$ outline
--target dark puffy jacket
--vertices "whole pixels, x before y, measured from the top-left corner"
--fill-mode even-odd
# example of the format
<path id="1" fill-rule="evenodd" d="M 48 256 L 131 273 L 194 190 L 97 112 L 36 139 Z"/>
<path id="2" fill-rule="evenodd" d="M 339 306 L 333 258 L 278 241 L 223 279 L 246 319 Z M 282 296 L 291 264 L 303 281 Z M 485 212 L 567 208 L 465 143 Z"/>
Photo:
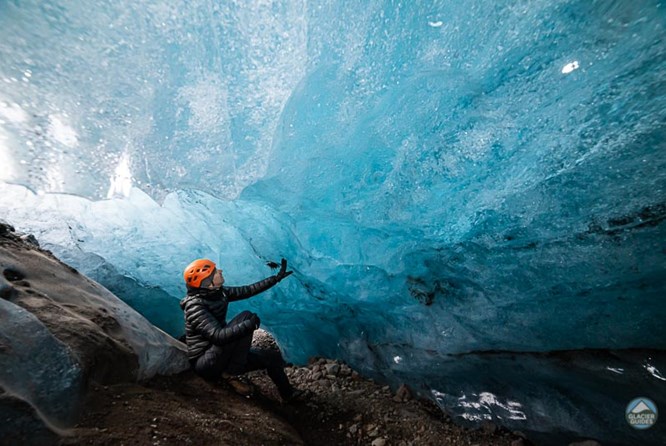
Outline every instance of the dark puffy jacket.
<path id="1" fill-rule="evenodd" d="M 222 346 L 250 334 L 255 328 L 252 320 L 246 320 L 239 324 L 232 326 L 227 325 L 226 318 L 229 302 L 245 299 L 260 293 L 272 287 L 279 281 L 276 276 L 272 276 L 248 286 L 234 287 L 227 287 L 223 286 L 216 290 L 202 289 L 190 290 L 185 298 L 181 300 L 180 305 L 184 312 L 186 333 L 186 341 L 188 348 L 188 356 L 190 360 L 194 360 L 204 353 L 213 344 Z"/>

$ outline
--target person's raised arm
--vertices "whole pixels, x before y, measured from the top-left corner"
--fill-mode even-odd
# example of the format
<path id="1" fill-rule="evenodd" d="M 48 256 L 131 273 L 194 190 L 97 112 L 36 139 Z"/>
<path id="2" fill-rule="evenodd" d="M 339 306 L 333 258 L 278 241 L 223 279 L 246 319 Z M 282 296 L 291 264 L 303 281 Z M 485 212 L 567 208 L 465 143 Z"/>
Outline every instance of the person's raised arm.
<path id="1" fill-rule="evenodd" d="M 282 258 L 280 271 L 275 276 L 271 276 L 258 282 L 246 286 L 234 287 L 223 287 L 227 294 L 229 301 L 236 301 L 249 298 L 269 289 L 294 272 L 292 271 L 287 271 L 287 260 Z"/>

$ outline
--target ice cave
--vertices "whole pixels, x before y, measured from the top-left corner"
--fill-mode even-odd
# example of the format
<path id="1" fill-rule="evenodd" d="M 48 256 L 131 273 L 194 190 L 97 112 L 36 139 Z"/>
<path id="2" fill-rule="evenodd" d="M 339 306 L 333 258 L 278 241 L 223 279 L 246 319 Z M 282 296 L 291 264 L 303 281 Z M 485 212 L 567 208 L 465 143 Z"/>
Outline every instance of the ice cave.
<path id="1" fill-rule="evenodd" d="M 222 265 L 228 284 L 248 284 L 272 273 L 266 263 L 285 257 L 295 272 L 292 279 L 262 297 L 233 305 L 261 314 L 264 326 L 275 334 L 289 361 L 301 364 L 314 354 L 341 359 L 384 383 L 408 382 L 463 424 L 489 420 L 539 436 L 576 434 L 624 444 L 657 444 L 664 439 L 663 421 L 650 430 L 634 430 L 624 421 L 626 404 L 644 395 L 666 410 L 666 6 L 659 0 L 398 1 L 276 0 L 100 1 L 91 6 L 75 0 L 1 0 L 0 5 L 0 216 L 124 300 L 158 327 L 175 337 L 182 335 L 183 268 L 194 258 L 208 257 Z"/>

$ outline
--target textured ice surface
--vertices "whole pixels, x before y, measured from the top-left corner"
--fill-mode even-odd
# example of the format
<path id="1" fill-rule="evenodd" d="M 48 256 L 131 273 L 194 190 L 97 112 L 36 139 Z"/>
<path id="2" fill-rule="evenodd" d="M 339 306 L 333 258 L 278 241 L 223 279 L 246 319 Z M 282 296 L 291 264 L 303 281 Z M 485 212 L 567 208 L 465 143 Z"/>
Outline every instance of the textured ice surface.
<path id="1" fill-rule="evenodd" d="M 261 279 L 270 272 L 263 262 L 287 257 L 297 273 L 269 293 L 241 304 L 258 312 L 294 362 L 314 353 L 342 357 L 358 367 L 391 377 L 394 370 L 423 369 L 452 354 L 489 351 L 547 352 L 555 350 L 665 348 L 666 263 L 664 219 L 666 215 L 666 30 L 666 9 L 659 1 L 365 2 L 363 8 L 339 1 L 185 2 L 98 2 L 94 9 L 64 1 L 0 3 L 0 179 L 32 189 L 4 185 L 0 199 L 5 217 L 22 230 L 34 232 L 43 244 L 117 293 L 168 332 L 179 335 L 180 313 L 174 301 L 183 293 L 180 271 L 193 257 L 208 256 L 220 262 L 231 286 Z M 504 389 L 503 402 L 520 393 L 528 425 L 537 429 L 538 400 L 514 389 Z M 567 429 L 581 432 L 586 424 L 563 416 Z M 483 395 L 485 381 L 478 377 L 475 394 Z M 462 375 L 474 386 L 473 373 Z"/>

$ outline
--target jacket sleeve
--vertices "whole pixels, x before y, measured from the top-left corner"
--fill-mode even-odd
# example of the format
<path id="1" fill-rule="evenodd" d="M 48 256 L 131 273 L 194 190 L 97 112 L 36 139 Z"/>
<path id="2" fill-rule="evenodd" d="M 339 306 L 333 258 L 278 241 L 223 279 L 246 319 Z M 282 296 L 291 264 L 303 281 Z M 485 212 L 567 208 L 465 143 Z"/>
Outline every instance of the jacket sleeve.
<path id="1" fill-rule="evenodd" d="M 196 331 L 202 336 L 214 344 L 219 345 L 223 345 L 227 344 L 252 333 L 255 327 L 252 320 L 246 320 L 238 324 L 223 326 L 205 306 L 200 302 L 193 301 L 186 309 L 185 316 L 187 320 Z"/>
<path id="2" fill-rule="evenodd" d="M 249 298 L 269 289 L 279 282 L 277 276 L 271 276 L 267 278 L 250 285 L 238 287 L 223 287 L 224 291 L 225 291 L 230 302 Z"/>

